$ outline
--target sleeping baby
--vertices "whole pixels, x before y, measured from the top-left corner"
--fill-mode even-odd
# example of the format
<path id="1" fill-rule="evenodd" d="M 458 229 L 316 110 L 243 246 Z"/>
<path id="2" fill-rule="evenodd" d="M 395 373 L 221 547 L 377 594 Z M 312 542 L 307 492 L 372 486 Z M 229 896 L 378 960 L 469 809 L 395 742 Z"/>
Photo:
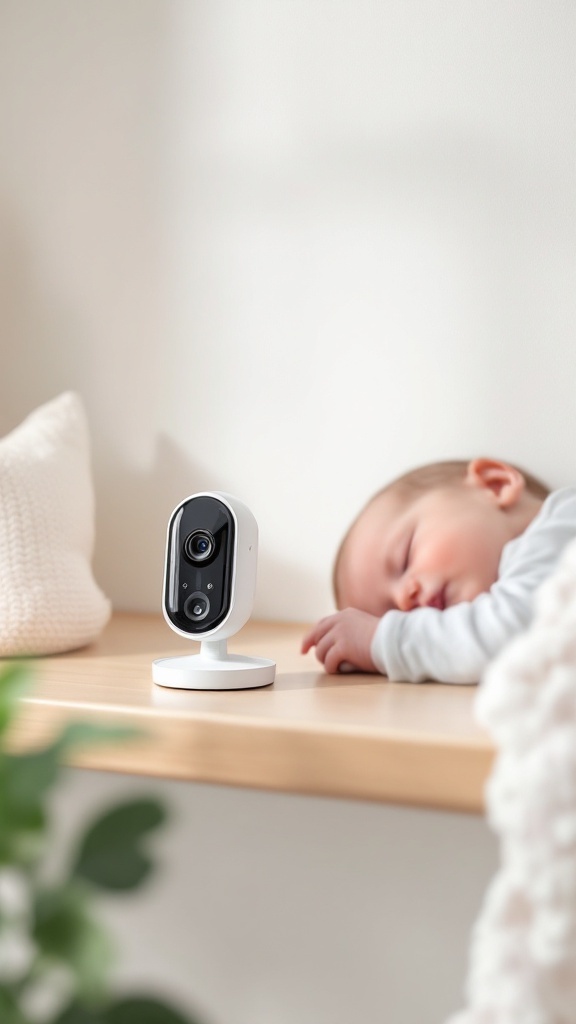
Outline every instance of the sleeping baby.
<path id="1" fill-rule="evenodd" d="M 565 488 L 552 492 L 532 475 L 508 463 L 487 458 L 442 462 L 420 467 L 391 482 L 366 504 L 348 531 L 340 547 L 334 569 L 334 590 L 338 612 L 319 621 L 303 639 L 302 653 L 314 649 L 328 673 L 347 671 L 380 672 L 392 680 L 417 681 L 432 679 L 449 683 L 478 683 L 486 664 L 502 649 L 509 639 L 529 626 L 536 589 L 551 574 L 562 551 L 576 535 L 576 488 Z"/>

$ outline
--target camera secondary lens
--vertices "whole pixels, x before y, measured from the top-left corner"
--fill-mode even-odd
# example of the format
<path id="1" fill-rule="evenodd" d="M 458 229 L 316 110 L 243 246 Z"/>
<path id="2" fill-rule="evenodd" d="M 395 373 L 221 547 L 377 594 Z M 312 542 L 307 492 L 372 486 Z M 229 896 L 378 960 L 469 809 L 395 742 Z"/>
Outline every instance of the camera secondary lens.
<path id="1" fill-rule="evenodd" d="M 197 530 L 188 535 L 184 544 L 184 550 L 187 557 L 192 561 L 197 563 L 205 561 L 210 558 L 215 549 L 215 541 L 213 536 L 210 532 L 203 530 Z"/>
<path id="2" fill-rule="evenodd" d="M 200 592 L 196 592 L 188 597 L 184 606 L 184 612 L 187 617 L 193 621 L 198 622 L 203 620 L 208 615 L 210 608 L 210 603 L 208 598 Z"/>

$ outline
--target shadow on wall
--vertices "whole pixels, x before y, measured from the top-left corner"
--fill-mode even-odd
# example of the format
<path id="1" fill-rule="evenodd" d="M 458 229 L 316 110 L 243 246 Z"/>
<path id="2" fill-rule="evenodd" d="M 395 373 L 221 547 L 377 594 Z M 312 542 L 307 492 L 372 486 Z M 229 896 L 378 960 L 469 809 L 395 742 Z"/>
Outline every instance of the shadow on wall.
<path id="1" fill-rule="evenodd" d="M 160 434 L 151 464 L 141 470 L 109 454 L 99 474 L 100 487 L 107 500 L 100 501 L 97 510 L 97 548 L 94 573 L 117 609 L 147 611 L 160 610 L 167 525 L 173 509 L 188 496 L 199 491 L 227 490 L 226 481 L 192 461 L 185 451 L 171 438 Z M 319 587 L 313 574 L 274 556 L 266 547 L 265 529 L 248 495 L 237 493 L 238 497 L 250 507 L 259 522 L 259 562 L 255 614 L 262 618 L 275 618 L 275 595 L 285 601 L 287 593 L 294 596 L 292 602 L 297 609 L 299 594 L 309 602 L 311 593 L 318 604 L 315 591 Z"/>
<path id="2" fill-rule="evenodd" d="M 150 465 L 139 468 L 123 459 L 121 450 L 107 453 L 98 475 L 102 498 L 97 507 L 97 533 L 98 541 L 94 565 L 96 577 L 112 599 L 117 610 L 159 611 L 161 607 L 166 535 L 168 521 L 173 510 L 184 498 L 198 491 L 218 489 L 213 478 L 194 465 L 184 451 L 171 439 L 161 435 L 158 439 Z"/>
<path id="3" fill-rule="evenodd" d="M 160 610 L 166 530 L 171 511 L 182 499 L 199 490 L 233 490 L 222 476 L 193 462 L 182 446 L 162 433 L 153 444 L 152 457 L 147 452 L 158 427 L 152 394 L 157 384 L 152 371 L 148 387 L 140 390 L 136 381 L 126 381 L 126 401 L 119 410 L 111 393 L 106 401 L 106 376 L 114 370 L 88 315 L 76 313 L 72 301 L 63 302 L 49 284 L 32 246 L 27 245 L 13 215 L 4 209 L 0 214 L 0 436 L 17 426 L 33 409 L 67 389 L 77 390 L 86 404 L 91 433 L 96 501 L 96 545 L 94 567 L 96 578 L 117 609 L 147 611 Z M 260 527 L 259 574 L 254 614 L 264 618 L 285 617 L 286 601 L 297 610 L 293 618 L 306 620 L 314 616 L 312 609 L 325 606 L 325 590 L 315 574 L 298 564 L 298 551 L 293 561 L 279 558 L 266 546 L 266 526 L 249 494 L 236 493 L 254 511 Z M 141 429 L 140 451 L 134 452 L 142 410 L 146 410 Z M 125 433 L 128 410 L 133 423 Z"/>

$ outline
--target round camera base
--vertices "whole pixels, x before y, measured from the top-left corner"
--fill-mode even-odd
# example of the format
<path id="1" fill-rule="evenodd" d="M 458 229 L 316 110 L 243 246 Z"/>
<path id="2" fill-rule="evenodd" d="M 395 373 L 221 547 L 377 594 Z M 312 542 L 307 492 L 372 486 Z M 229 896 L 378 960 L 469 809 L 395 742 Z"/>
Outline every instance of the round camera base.
<path id="1" fill-rule="evenodd" d="M 153 680 L 156 684 L 167 687 L 183 689 L 214 690 L 234 690 L 267 686 L 274 682 L 276 663 L 268 659 L 250 657 L 227 653 L 225 641 L 202 641 L 200 654 L 194 655 L 158 659 L 153 662 L 152 671 Z"/>

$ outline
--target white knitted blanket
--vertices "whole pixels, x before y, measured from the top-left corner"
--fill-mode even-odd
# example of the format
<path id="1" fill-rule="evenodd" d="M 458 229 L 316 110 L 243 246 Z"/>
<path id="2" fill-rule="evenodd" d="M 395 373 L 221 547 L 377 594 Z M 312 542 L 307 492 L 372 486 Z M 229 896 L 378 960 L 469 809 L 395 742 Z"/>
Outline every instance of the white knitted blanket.
<path id="1" fill-rule="evenodd" d="M 94 580 L 91 564 L 94 540 L 94 500 L 90 460 L 89 430 L 85 411 L 78 395 L 68 392 L 37 409 L 12 432 L 0 440 L 0 656 L 43 655 L 66 651 L 86 644 L 96 637 L 109 618 L 111 605 Z"/>
<path id="2" fill-rule="evenodd" d="M 477 716 L 497 744 L 497 757 L 487 788 L 487 818 L 500 839 L 501 865 L 489 888 L 472 937 L 467 992 L 467 1009 L 451 1018 L 449 1024 L 576 1024 L 576 540 L 565 550 L 557 569 L 537 594 L 534 619 L 528 631 L 514 640 L 488 668 L 476 699 Z"/>

